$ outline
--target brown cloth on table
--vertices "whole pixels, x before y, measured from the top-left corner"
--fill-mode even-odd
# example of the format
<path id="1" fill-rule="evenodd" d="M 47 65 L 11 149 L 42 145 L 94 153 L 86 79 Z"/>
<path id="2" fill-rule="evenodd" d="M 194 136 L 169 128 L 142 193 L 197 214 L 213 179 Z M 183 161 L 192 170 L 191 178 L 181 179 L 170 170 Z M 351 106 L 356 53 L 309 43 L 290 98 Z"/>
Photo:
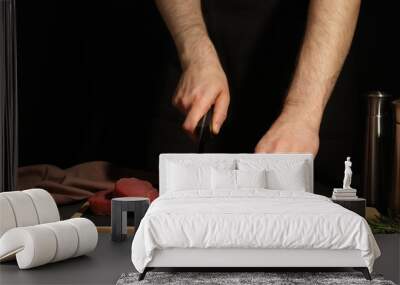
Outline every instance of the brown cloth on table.
<path id="1" fill-rule="evenodd" d="M 22 190 L 32 188 L 42 188 L 48 191 L 53 197 L 58 205 L 68 204 L 77 201 L 84 200 L 92 196 L 94 192 L 105 190 L 114 190 L 115 183 L 118 179 L 126 177 L 135 177 L 148 180 L 153 183 L 157 182 L 156 175 L 141 171 L 117 167 L 111 163 L 103 161 L 94 161 L 80 164 L 66 169 L 62 169 L 54 165 L 44 164 L 21 167 L 18 169 L 17 190 Z"/>

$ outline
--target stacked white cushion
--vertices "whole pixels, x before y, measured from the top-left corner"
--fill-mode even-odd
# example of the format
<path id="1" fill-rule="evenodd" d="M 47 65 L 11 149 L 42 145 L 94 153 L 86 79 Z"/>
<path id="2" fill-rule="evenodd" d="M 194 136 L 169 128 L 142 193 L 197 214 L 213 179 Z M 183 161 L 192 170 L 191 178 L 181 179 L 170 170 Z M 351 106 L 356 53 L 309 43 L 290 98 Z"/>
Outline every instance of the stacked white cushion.
<path id="1" fill-rule="evenodd" d="M 71 224 L 65 221 L 63 222 L 59 222 L 44 224 L 43 227 L 50 229 L 55 238 L 57 245 L 55 254 L 51 261 L 54 262 L 66 259 L 74 256 L 78 249 L 79 241 L 78 233 L 75 229 L 71 227 Z"/>
<path id="2" fill-rule="evenodd" d="M 16 226 L 19 227 L 30 226 L 34 225 L 39 224 L 38 216 L 34 205 L 32 200 L 29 195 L 23 192 L 17 191 L 12 192 L 5 192 L 1 193 L 2 197 L 6 198 L 10 204 L 16 222 Z"/>
<path id="3" fill-rule="evenodd" d="M 7 199 L 1 195 L 0 196 L 0 237 L 7 231 L 17 226 L 16 223 L 14 215 L 13 210 L 8 199 Z"/>
<path id="4" fill-rule="evenodd" d="M 60 221 L 60 216 L 55 201 L 48 192 L 42 189 L 28 189 L 30 190 L 5 192 L 0 193 L 0 261 L 10 260 L 16 257 L 18 264 L 21 269 L 25 269 L 82 255 L 94 250 L 97 244 L 98 236 L 97 230 L 95 226 L 90 220 L 82 218 Z"/>
<path id="5" fill-rule="evenodd" d="M 30 190 L 5 192 L 0 193 L 1 216 L 0 217 L 0 236 L 10 229 L 16 227 L 30 226 L 44 223 L 60 221 L 59 213 L 55 202 L 51 195 L 46 191 L 42 189 L 28 189 Z"/>
<path id="6" fill-rule="evenodd" d="M 71 224 L 75 229 L 78 234 L 78 246 L 76 251 L 73 257 L 76 257 L 87 253 L 95 249 L 98 239 L 98 235 L 97 230 L 94 224 L 90 220 L 82 218 L 75 218 L 64 221 Z"/>
<path id="7" fill-rule="evenodd" d="M 38 214 L 39 224 L 55 222 L 60 220 L 60 218 L 57 206 L 54 200 L 50 194 L 46 191 L 42 189 L 30 189 L 22 191 L 22 192 L 29 195 L 32 200 L 36 210 L 37 216 Z"/>
<path id="8" fill-rule="evenodd" d="M 8 231 L 0 238 L 0 260 L 10 255 L 16 254 L 18 265 L 21 269 L 26 269 L 61 260 L 82 255 L 91 251 L 97 246 L 97 230 L 94 224 L 89 220 L 82 218 L 77 218 L 64 221 L 33 226 L 15 228 Z"/>

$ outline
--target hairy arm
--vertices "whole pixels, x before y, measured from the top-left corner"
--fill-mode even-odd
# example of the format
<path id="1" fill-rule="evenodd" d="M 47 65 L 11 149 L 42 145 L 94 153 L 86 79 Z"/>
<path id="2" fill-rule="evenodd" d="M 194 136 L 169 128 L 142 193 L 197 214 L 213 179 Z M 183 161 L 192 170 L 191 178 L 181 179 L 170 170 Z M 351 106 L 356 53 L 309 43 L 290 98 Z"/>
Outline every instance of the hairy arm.
<path id="1" fill-rule="evenodd" d="M 332 91 L 350 47 L 357 22 L 360 4 L 360 0 L 312 0 L 310 3 L 306 31 L 293 79 L 286 98 L 282 112 L 276 121 L 256 146 L 256 152 L 309 152 L 317 155 L 319 144 L 319 130 L 324 110 Z"/>
<path id="2" fill-rule="evenodd" d="M 187 115 L 182 127 L 192 135 L 201 117 L 214 105 L 214 111 L 212 121 L 212 131 L 217 134 L 226 117 L 230 100 L 227 79 L 219 61 L 217 53 L 208 35 L 206 27 L 203 19 L 200 0 L 156 0 L 157 6 L 174 40 L 180 60 L 182 68 L 182 75 L 173 98 L 173 104 Z"/>

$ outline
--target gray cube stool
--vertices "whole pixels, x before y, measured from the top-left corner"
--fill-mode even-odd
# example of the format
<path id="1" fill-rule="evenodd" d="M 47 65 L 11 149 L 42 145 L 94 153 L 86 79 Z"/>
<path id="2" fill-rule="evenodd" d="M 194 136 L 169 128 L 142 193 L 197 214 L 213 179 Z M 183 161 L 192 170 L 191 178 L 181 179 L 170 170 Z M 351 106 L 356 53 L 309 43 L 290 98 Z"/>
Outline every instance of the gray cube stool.
<path id="1" fill-rule="evenodd" d="M 140 197 L 122 197 L 120 198 L 113 198 L 111 204 L 111 215 L 112 237 L 112 241 L 122 241 L 126 239 L 127 233 L 127 212 L 134 212 L 134 221 L 135 233 L 141 220 L 145 214 L 148 208 L 150 203 L 148 198 Z"/>

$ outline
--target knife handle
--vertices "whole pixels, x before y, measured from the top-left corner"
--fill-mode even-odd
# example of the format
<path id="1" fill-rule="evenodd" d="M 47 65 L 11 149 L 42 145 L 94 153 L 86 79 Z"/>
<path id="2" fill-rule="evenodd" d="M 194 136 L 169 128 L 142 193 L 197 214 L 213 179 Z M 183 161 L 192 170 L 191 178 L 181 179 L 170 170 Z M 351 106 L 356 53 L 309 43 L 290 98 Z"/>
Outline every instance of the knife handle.
<path id="1" fill-rule="evenodd" d="M 196 129 L 197 129 L 198 143 L 198 153 L 204 153 L 205 147 L 205 145 L 207 141 L 211 135 L 211 127 L 212 109 L 210 109 L 203 117 L 199 122 L 199 123 Z"/>

